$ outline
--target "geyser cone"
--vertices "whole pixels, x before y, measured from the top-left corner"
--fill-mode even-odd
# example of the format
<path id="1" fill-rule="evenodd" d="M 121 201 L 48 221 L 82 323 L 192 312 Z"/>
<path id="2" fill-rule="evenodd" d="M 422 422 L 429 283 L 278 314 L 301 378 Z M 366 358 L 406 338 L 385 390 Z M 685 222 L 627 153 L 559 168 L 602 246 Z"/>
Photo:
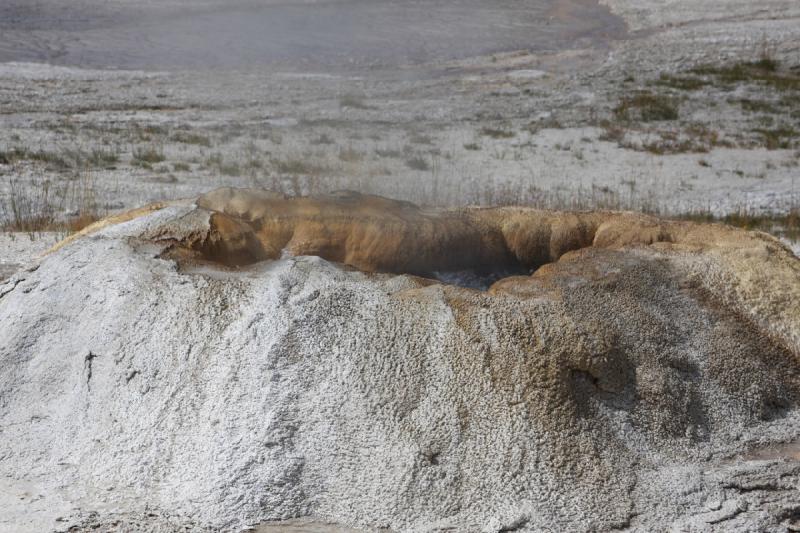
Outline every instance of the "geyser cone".
<path id="1" fill-rule="evenodd" d="M 427 210 L 405 203 L 352 194 L 318 198 L 287 198 L 255 191 L 220 190 L 192 202 L 163 205 L 100 223 L 0 286 L 0 472 L 8 487 L 33 487 L 49 504 L 32 517 L 48 529 L 57 515 L 79 525 L 89 512 L 130 517 L 157 527 L 177 523 L 234 529 L 272 519 L 309 515 L 364 527 L 411 531 L 596 530 L 677 527 L 777 528 L 792 514 L 800 468 L 788 452 L 768 462 L 749 459 L 760 447 L 797 440 L 800 330 L 800 261 L 772 237 L 721 226 L 671 222 L 628 213 L 557 213 L 522 208 Z M 536 272 L 500 280 L 486 293 L 418 278 L 445 271 L 510 268 Z"/>

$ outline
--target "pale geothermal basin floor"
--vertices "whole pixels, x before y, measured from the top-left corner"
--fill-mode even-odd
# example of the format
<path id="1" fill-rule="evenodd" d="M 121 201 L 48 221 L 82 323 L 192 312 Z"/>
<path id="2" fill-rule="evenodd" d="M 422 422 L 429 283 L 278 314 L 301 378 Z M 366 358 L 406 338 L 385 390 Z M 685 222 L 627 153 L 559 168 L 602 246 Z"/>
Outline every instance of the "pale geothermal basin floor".
<path id="1" fill-rule="evenodd" d="M 624 22 L 596 2 L 568 0 L 497 0 L 489 3 L 478 0 L 437 0 L 422 2 L 410 0 L 343 0 L 264 2 L 241 1 L 159 2 L 76 0 L 68 3 L 49 0 L 32 5 L 26 0 L 6 0 L 0 7 L 0 61 L 18 60 L 108 68 L 220 68 L 283 65 L 295 68 L 324 67 L 385 66 L 464 58 L 500 51 L 528 48 L 552 50 L 567 46 L 579 39 L 590 41 L 624 32 Z"/>
<path id="2" fill-rule="evenodd" d="M 590 1 L 538 3 L 524 9 L 512 2 L 493 3 L 491 9 L 465 0 L 464 10 L 488 17 L 492 39 L 476 39 L 454 7 L 430 15 L 452 31 L 444 45 L 435 39 L 415 39 L 431 45 L 431 54 L 341 63 L 301 47 L 319 62 L 274 63 L 256 48 L 250 52 L 267 63 L 246 68 L 239 65 L 193 70 L 198 61 L 161 50 L 167 44 L 149 39 L 182 3 L 103 2 L 96 20 L 89 16 L 93 2 L 70 3 L 71 20 L 60 19 L 61 2 L 37 2 L 38 11 L 19 1 L 3 4 L 0 56 L 10 62 L 0 64 L 0 196 L 10 197 L 12 182 L 21 190 L 39 191 L 44 183 L 71 200 L 58 208 L 66 214 L 79 211 L 81 199 L 89 198 L 101 215 L 159 200 L 194 196 L 219 186 L 260 186 L 300 195 L 349 188 L 428 205 L 522 204 L 556 208 L 646 209 L 664 214 L 754 212 L 784 212 L 800 202 L 800 99 L 751 82 L 728 86 L 715 77 L 699 79 L 699 89 L 687 91 L 658 82 L 662 76 L 683 78 L 693 66 L 757 59 L 766 46 L 782 61 L 788 76 L 798 61 L 800 7 L 795 2 L 775 0 L 764 4 L 701 2 L 678 1 L 666 9 L 656 3 L 607 2 L 610 14 Z M 676 104 L 678 119 L 650 122 L 621 120 L 616 111 L 626 97 L 640 92 L 651 92 Z M 465 36 L 486 44 L 487 50 L 469 49 L 463 54 L 439 54 L 440 46 L 457 46 Z M 394 3 L 372 2 L 367 12 L 389 25 Z M 205 2 L 192 8 L 197 18 L 232 16 Z M 173 48 L 207 57 L 214 67 L 222 60 L 198 47 L 176 44 Z M 334 9 L 332 3 L 262 7 L 265 9 Z M 221 40 L 219 46 L 249 47 L 246 39 Z M 141 38 L 142 50 L 125 55 L 133 38 Z M 620 34 L 619 16 L 636 31 Z M 769 146 L 762 132 L 774 131 L 778 141 Z M 603 29 L 585 29 L 598 16 Z M 112 64 L 140 70 L 101 70 Z M 578 32 L 586 38 L 553 38 Z M 336 9 L 355 10 L 348 0 Z M 247 58 L 247 54 L 231 53 L 220 57 Z M 418 17 L 418 8 L 400 11 Z M 119 20 L 128 11 L 137 16 Z"/>
<path id="3" fill-rule="evenodd" d="M 42 233 L 31 236 L 26 233 L 6 233 L 0 232 L 0 275 L 0 281 L 7 278 L 22 266 L 30 263 L 61 239 L 64 235 L 53 233 Z"/>

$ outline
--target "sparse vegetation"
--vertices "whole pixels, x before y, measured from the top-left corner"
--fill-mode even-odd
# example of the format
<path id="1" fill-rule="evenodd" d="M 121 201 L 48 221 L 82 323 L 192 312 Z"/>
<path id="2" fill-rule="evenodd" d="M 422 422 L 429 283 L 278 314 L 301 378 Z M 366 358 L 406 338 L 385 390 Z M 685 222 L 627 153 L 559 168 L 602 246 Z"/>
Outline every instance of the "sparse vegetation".
<path id="1" fill-rule="evenodd" d="M 89 161 L 93 166 L 104 167 L 114 165 L 119 162 L 119 157 L 117 153 L 110 150 L 97 149 L 93 149 Z"/>
<path id="2" fill-rule="evenodd" d="M 691 70 L 693 74 L 716 80 L 720 83 L 727 85 L 750 84 L 758 84 L 770 87 L 779 91 L 787 91 L 800 90 L 800 77 L 792 72 L 781 70 L 779 62 L 767 56 L 759 60 L 751 62 L 740 62 L 725 66 L 718 66 L 708 65 L 695 68 Z"/>
<path id="3" fill-rule="evenodd" d="M 14 179 L 9 182 L 8 195 L 0 205 L 0 230 L 27 233 L 33 238 L 36 233 L 51 231 L 69 233 L 78 231 L 101 218 L 95 198 L 94 183 L 89 177 L 84 175 L 74 180 L 64 180 L 57 182 L 40 178 L 30 182 Z"/>
<path id="4" fill-rule="evenodd" d="M 228 162 L 219 166 L 219 172 L 224 175 L 233 177 L 241 175 L 241 169 L 238 163 L 234 162 Z"/>
<path id="5" fill-rule="evenodd" d="M 800 208 L 795 207 L 784 214 L 772 214 L 758 213 L 743 209 L 725 216 L 718 217 L 708 212 L 694 212 L 683 215 L 678 218 L 700 222 L 719 222 L 744 229 L 762 231 L 792 241 L 800 241 Z"/>
<path id="6" fill-rule="evenodd" d="M 245 165 L 246 168 L 250 170 L 258 170 L 263 168 L 264 164 L 262 160 L 260 159 L 254 158 L 250 158 Z"/>
<path id="7" fill-rule="evenodd" d="M 313 139 L 310 141 L 312 145 L 330 145 L 335 144 L 335 140 L 327 134 L 324 133 Z"/>
<path id="8" fill-rule="evenodd" d="M 205 147 L 211 147 L 212 143 L 210 137 L 196 133 L 186 132 L 177 132 L 171 137 L 171 141 L 180 143 L 200 146 Z"/>
<path id="9" fill-rule="evenodd" d="M 295 158 L 291 158 L 289 159 L 273 159 L 271 162 L 276 171 L 282 174 L 309 175 L 318 175 L 324 172 L 325 169 L 319 166 L 307 162 L 307 161 Z"/>
<path id="10" fill-rule="evenodd" d="M 772 113 L 779 113 L 780 109 L 774 104 L 772 102 L 760 100 L 755 100 L 747 98 L 738 100 L 738 104 L 742 107 L 742 109 L 749 112 Z"/>
<path id="11" fill-rule="evenodd" d="M 67 149 L 59 152 L 44 150 L 31 150 L 21 147 L 15 147 L 8 150 L 0 151 L 0 164 L 10 165 L 22 161 L 33 161 L 42 163 L 55 170 L 82 169 L 92 167 L 103 167 L 115 164 L 119 161 L 117 153 L 111 150 L 93 149 L 90 153 L 79 149 Z"/>
<path id="12" fill-rule="evenodd" d="M 424 157 L 418 156 L 413 156 L 406 159 L 405 163 L 408 168 L 419 171 L 427 171 L 431 168 L 429 163 Z"/>
<path id="13" fill-rule="evenodd" d="M 430 145 L 434 142 L 432 138 L 428 135 L 422 134 L 418 132 L 414 132 L 409 135 L 409 142 L 415 144 L 421 144 Z"/>
<path id="14" fill-rule="evenodd" d="M 489 127 L 485 127 L 480 130 L 482 135 L 496 139 L 507 139 L 515 137 L 515 133 L 507 130 Z"/>
<path id="15" fill-rule="evenodd" d="M 661 74 L 658 80 L 654 81 L 654 85 L 665 87 L 682 91 L 697 91 L 711 84 L 711 82 L 707 80 L 682 76 L 676 76 L 668 74 Z"/>
<path id="16" fill-rule="evenodd" d="M 361 162 L 364 158 L 364 154 L 358 151 L 351 147 L 341 148 L 338 155 L 339 159 L 344 162 L 352 163 L 356 163 Z"/>
<path id="17" fill-rule="evenodd" d="M 166 158 L 162 149 L 154 146 L 150 146 L 146 147 L 135 148 L 132 155 L 132 164 L 140 166 L 152 166 L 153 164 L 163 162 Z"/>
<path id="18" fill-rule="evenodd" d="M 791 149 L 797 144 L 797 140 L 800 139 L 800 132 L 787 124 L 780 127 L 772 129 L 766 129 L 760 128 L 753 131 L 762 137 L 765 147 L 770 150 L 783 149 Z"/>
<path id="19" fill-rule="evenodd" d="M 465 120 L 454 123 L 421 112 L 393 125 L 374 113 L 329 112 L 338 95 L 319 114 L 303 109 L 287 114 L 280 101 L 258 116 L 235 115 L 224 109 L 224 120 L 195 120 L 199 113 L 160 120 L 156 117 L 94 122 L 86 116 L 45 121 L 46 136 L 4 134 L 3 139 L 10 144 L 0 154 L 0 170 L 8 176 L 28 176 L 34 172 L 71 179 L 85 169 L 110 168 L 118 164 L 123 147 L 134 146 L 129 164 L 153 171 L 140 181 L 169 184 L 181 180 L 198 189 L 225 175 L 224 183 L 272 188 L 294 194 L 345 188 L 368 188 L 376 193 L 406 198 L 421 204 L 516 204 L 561 208 L 664 209 L 669 200 L 648 197 L 649 185 L 623 171 L 609 188 L 608 181 L 587 189 L 585 172 L 580 184 L 554 185 L 553 169 L 547 165 L 566 165 L 571 172 L 592 162 L 609 161 L 609 145 L 595 144 L 598 139 L 617 146 L 654 155 L 701 154 L 674 160 L 682 175 L 673 180 L 665 167 L 673 161 L 645 158 L 658 175 L 665 175 L 678 191 L 706 188 L 693 180 L 714 178 L 734 180 L 739 172 L 746 180 L 774 176 L 783 182 L 800 163 L 800 158 L 779 153 L 754 155 L 752 166 L 737 151 L 728 163 L 723 154 L 701 155 L 718 147 L 800 149 L 800 90 L 791 89 L 800 73 L 772 60 L 665 73 L 648 80 L 643 73 L 619 86 L 620 95 L 597 91 L 595 100 L 568 109 L 550 101 L 544 88 L 526 87 L 518 96 L 530 95 L 537 103 L 512 116 L 499 100 L 474 112 L 475 122 Z M 373 109 L 365 94 L 347 93 L 337 100 L 342 109 Z M 299 122 L 276 123 L 274 116 L 297 116 Z M 774 168 L 756 164 L 772 156 Z M 508 183 L 496 185 L 497 176 L 508 174 Z M 557 134 L 542 130 L 566 127 L 571 129 Z M 353 90 L 369 90 L 369 84 L 357 84 Z M 588 126 L 601 127 L 601 131 L 577 130 Z M 162 187 L 165 195 L 172 194 L 172 188 Z M 600 180 L 611 179 L 602 171 Z"/>
<path id="20" fill-rule="evenodd" d="M 349 108 L 363 110 L 367 110 L 372 108 L 368 104 L 367 106 L 366 99 L 363 95 L 353 94 L 344 94 L 339 100 L 340 107 L 345 108 Z"/>
<path id="21" fill-rule="evenodd" d="M 399 158 L 403 156 L 403 151 L 392 149 L 375 149 L 375 153 L 378 157 L 385 158 Z"/>
<path id="22" fill-rule="evenodd" d="M 599 140 L 607 142 L 621 143 L 625 140 L 626 130 L 618 124 L 612 122 L 607 120 L 604 120 L 599 124 L 603 131 L 598 138 Z"/>
<path id="23" fill-rule="evenodd" d="M 617 119 L 625 121 L 639 120 L 644 122 L 677 120 L 679 117 L 678 107 L 676 102 L 673 98 L 649 92 L 643 92 L 629 97 L 624 98 L 614 110 L 614 113 Z"/>
<path id="24" fill-rule="evenodd" d="M 205 158 L 204 165 L 208 168 L 217 168 L 221 167 L 224 163 L 223 157 L 221 153 L 214 153 Z"/>

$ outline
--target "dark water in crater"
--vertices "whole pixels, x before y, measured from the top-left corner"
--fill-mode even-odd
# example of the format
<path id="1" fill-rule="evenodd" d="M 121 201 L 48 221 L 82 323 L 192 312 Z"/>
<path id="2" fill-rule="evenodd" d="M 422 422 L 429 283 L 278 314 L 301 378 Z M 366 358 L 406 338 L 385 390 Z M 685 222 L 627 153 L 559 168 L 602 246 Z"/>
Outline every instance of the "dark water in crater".
<path id="1" fill-rule="evenodd" d="M 139 2 L 132 0 L 0 0 L 0 61 L 29 61 L 85 67 L 158 69 L 243 68 L 259 66 L 328 67 L 381 67 L 434 62 L 510 50 L 554 50 L 596 44 L 624 32 L 624 23 L 590 0 L 286 0 L 281 2 L 274 0 L 174 0 Z"/>

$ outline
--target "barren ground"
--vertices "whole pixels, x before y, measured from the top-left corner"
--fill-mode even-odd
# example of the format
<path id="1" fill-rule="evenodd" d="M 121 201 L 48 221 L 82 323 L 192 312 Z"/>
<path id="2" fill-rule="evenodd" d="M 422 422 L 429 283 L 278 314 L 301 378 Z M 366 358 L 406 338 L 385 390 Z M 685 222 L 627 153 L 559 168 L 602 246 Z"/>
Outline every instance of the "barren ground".
<path id="1" fill-rule="evenodd" d="M 797 189 L 800 106 L 797 9 L 792 2 L 772 2 L 756 11 L 743 4 L 717 19 L 711 2 L 707 19 L 692 9 L 681 22 L 672 20 L 683 6 L 661 13 L 659 7 L 629 9 L 622 3 L 610 7 L 637 29 L 627 33 L 611 12 L 597 18 L 600 8 L 587 1 L 540 3 L 520 14 L 520 5 L 501 3 L 489 10 L 469 4 L 430 15 L 432 42 L 417 38 L 425 25 L 395 23 L 394 10 L 410 18 L 424 16 L 416 5 L 402 9 L 375 2 L 363 13 L 350 2 L 290 6 L 298 10 L 348 9 L 393 29 L 356 40 L 362 59 L 346 66 L 309 44 L 316 65 L 301 61 L 302 46 L 290 46 L 290 70 L 279 50 L 269 58 L 253 49 L 262 64 L 244 69 L 236 60 L 220 69 L 204 48 L 180 41 L 189 31 L 165 32 L 170 16 L 137 27 L 165 9 L 138 7 L 133 21 L 117 28 L 114 15 L 92 19 L 54 23 L 59 12 L 51 7 L 26 27 L 24 4 L 4 4 L 4 10 L 21 13 L 0 36 L 1 58 L 19 61 L 0 65 L 0 184 L 7 199 L 15 182 L 22 189 L 49 181 L 51 194 L 70 198 L 53 204 L 66 215 L 89 207 L 103 213 L 159 199 L 190 196 L 220 185 L 264 186 L 299 195 L 348 187 L 428 204 L 531 204 L 554 207 L 643 209 L 663 213 L 786 212 L 798 203 Z M 776 84 L 756 72 L 733 79 L 724 72 L 691 70 L 701 65 L 731 65 L 758 59 L 765 51 L 780 61 Z M 259 42 L 254 33 L 238 39 L 206 31 L 214 36 L 202 44 L 243 60 L 236 47 Z M 28 63 L 19 60 L 84 66 L 139 66 L 148 70 L 98 70 Z M 247 11 L 215 10 L 205 4 L 196 17 L 247 17 Z M 213 69 L 197 70 L 187 50 L 211 58 Z M 675 114 L 641 114 L 639 105 L 668 106 Z M 393 42 L 429 45 L 429 54 L 415 54 Z M 483 20 L 483 33 L 474 39 L 473 20 L 455 15 L 464 12 Z M 132 4 L 115 1 L 98 12 L 133 9 Z M 174 55 L 179 69 L 153 71 Z M 218 23 L 220 31 L 241 26 L 240 19 Z M 148 31 L 175 41 L 151 43 Z M 130 59 L 113 46 L 139 51 Z M 462 40 L 482 43 L 479 48 L 462 47 Z M 378 27 L 355 17 L 358 28 Z M 394 51 L 390 59 L 380 59 L 383 49 Z M 385 36 L 385 49 L 370 39 Z M 327 38 L 312 28 L 310 34 L 321 40 Z M 140 48 L 128 46 L 140 38 Z"/>

